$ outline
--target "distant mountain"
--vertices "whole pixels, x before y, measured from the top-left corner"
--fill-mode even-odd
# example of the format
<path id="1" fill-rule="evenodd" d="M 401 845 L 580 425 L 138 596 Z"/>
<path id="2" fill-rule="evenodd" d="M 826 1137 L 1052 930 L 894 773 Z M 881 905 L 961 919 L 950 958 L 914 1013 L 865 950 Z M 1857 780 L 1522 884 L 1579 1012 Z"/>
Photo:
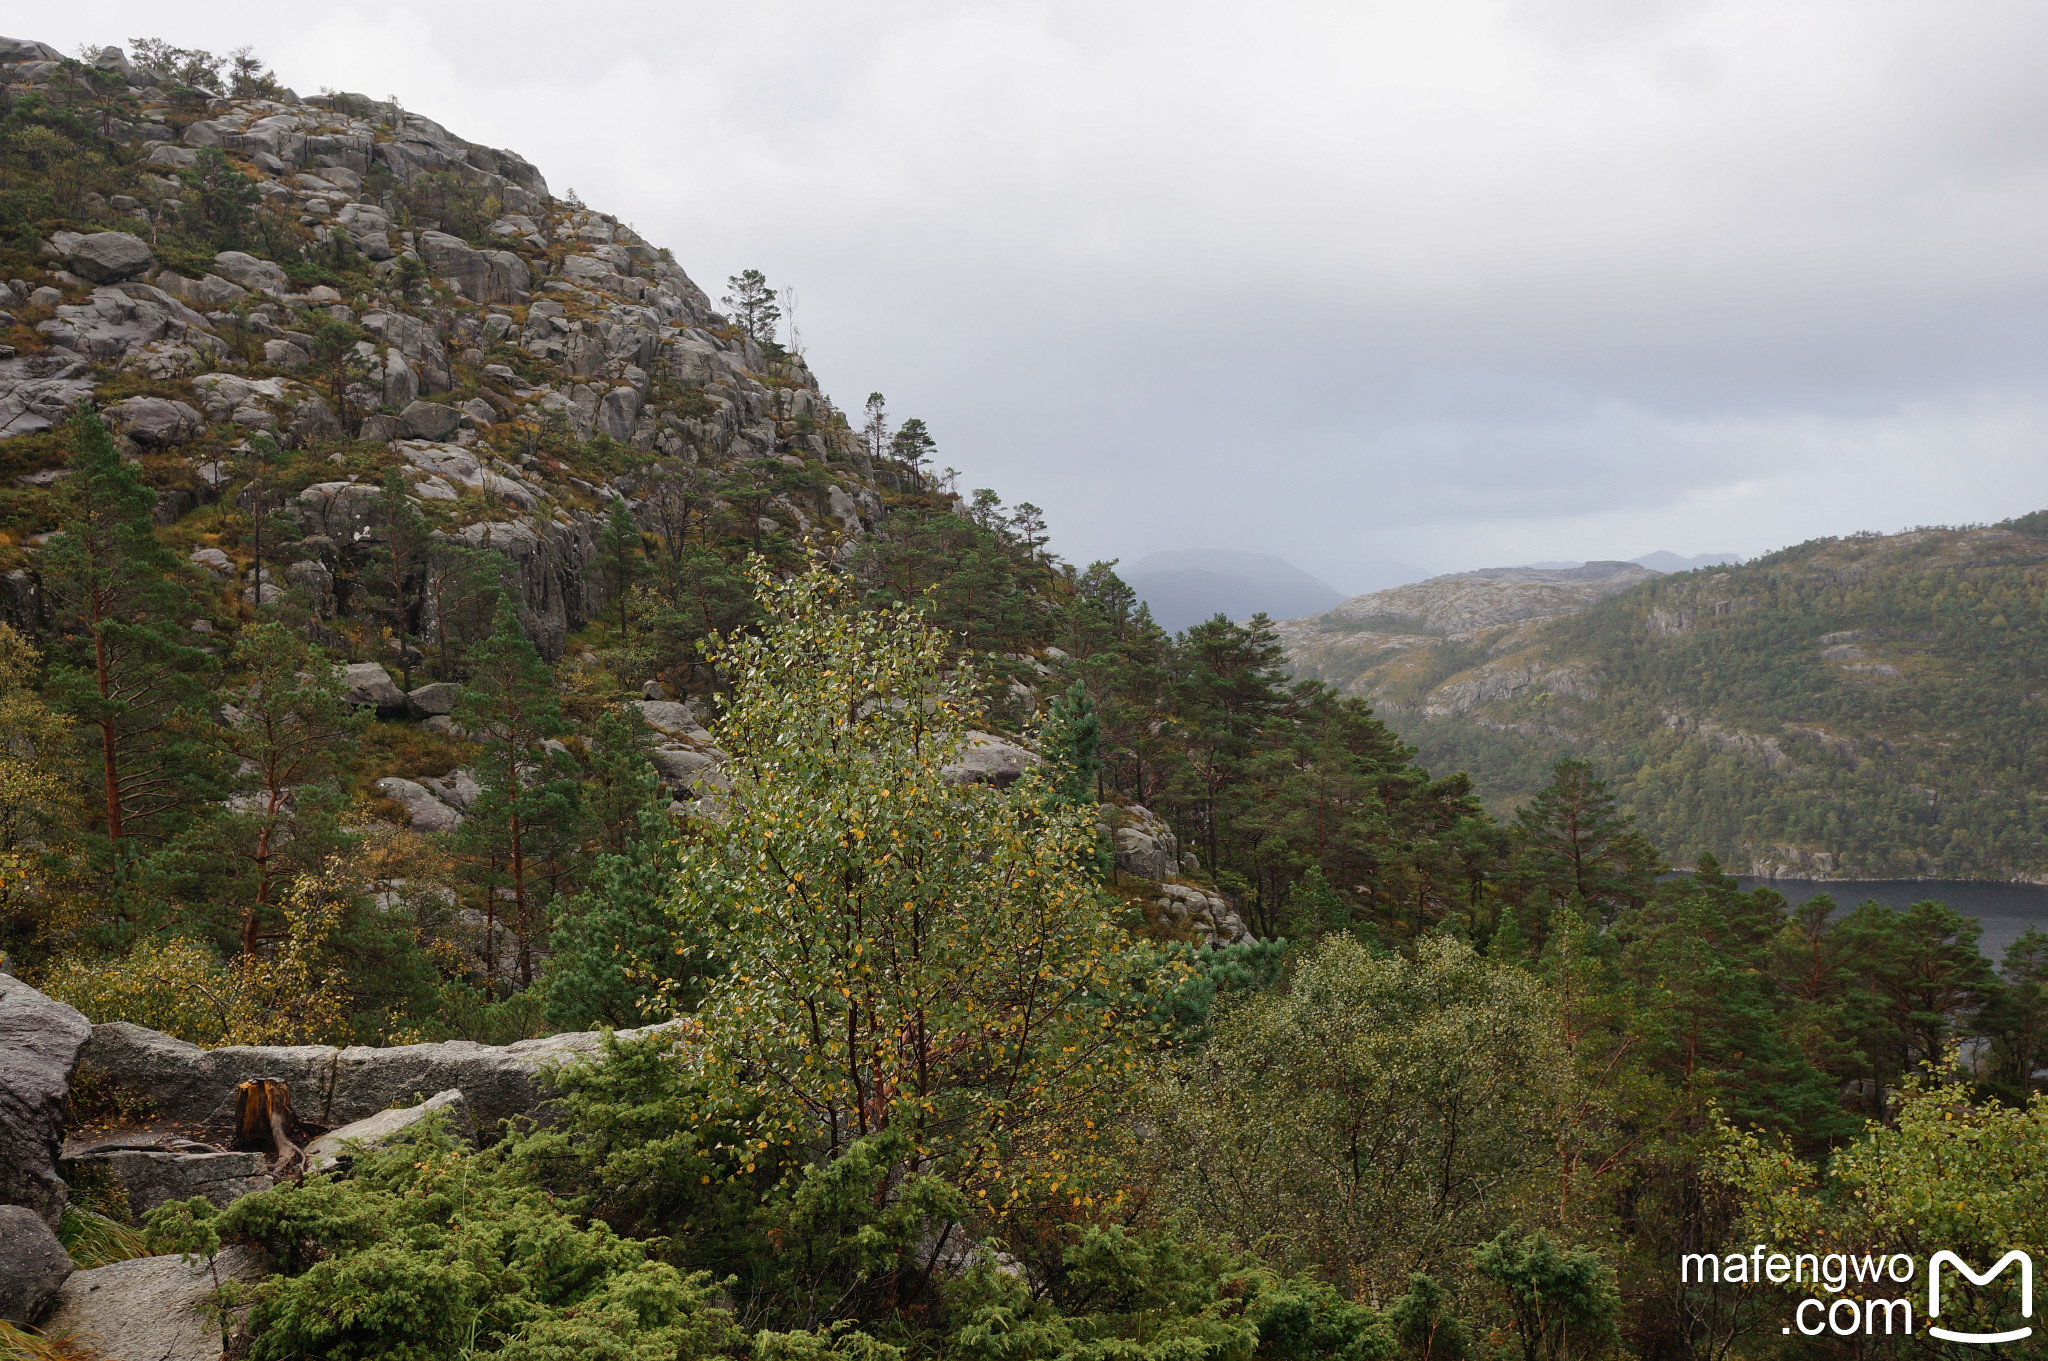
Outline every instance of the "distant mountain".
<path id="1" fill-rule="evenodd" d="M 1745 560 L 1739 555 L 1728 553 L 1709 553 L 1686 557 L 1663 550 L 1659 550 L 1628 560 L 1661 573 L 1679 572 L 1714 566 L 1739 565 Z M 1539 569 L 1565 569 L 1576 568 L 1587 564 L 1572 560 L 1543 560 L 1520 565 L 1524 567 Z"/>
<path id="2" fill-rule="evenodd" d="M 1552 761 L 1568 754 L 1589 758 L 1652 840 L 1678 865 L 1709 851 L 1728 869 L 1774 878 L 2048 878 L 2048 708 L 2040 678 L 2048 672 L 2048 511 L 1996 526 L 1814 540 L 1749 562 L 1684 571 L 1695 560 L 1651 553 L 1643 563 L 1673 562 L 1675 574 L 1621 562 L 1463 573 L 1355 598 L 1323 614 L 1279 626 L 1294 671 L 1370 700 L 1438 773 L 1466 770 L 1491 808 L 1507 810 L 1545 784 Z"/>
<path id="3" fill-rule="evenodd" d="M 1308 658 L 1329 662 L 1328 652 L 1341 656 L 1364 649 L 1360 656 L 1377 658 L 1387 645 L 1385 637 L 1449 637 L 1573 612 L 1660 574 L 1630 562 L 1602 561 L 1583 564 L 1498 567 L 1446 575 L 1353 597 L 1318 617 L 1289 620 L 1284 632 L 1300 666 Z M 1321 675 L 1342 685 L 1350 677 Z"/>
<path id="4" fill-rule="evenodd" d="M 1745 561 L 1740 555 L 1729 553 L 1709 553 L 1686 557 L 1660 550 L 1631 559 L 1638 564 L 1662 573 L 1672 573 L 1711 567 L 1740 565 Z"/>
<path id="5" fill-rule="evenodd" d="M 1238 622 L 1262 612 L 1277 619 L 1325 611 L 1344 599 L 1340 591 L 1275 555 L 1213 549 L 1195 549 L 1158 552 L 1141 560 L 1122 573 L 1124 579 L 1149 606 L 1158 623 L 1174 633 L 1221 613 Z"/>

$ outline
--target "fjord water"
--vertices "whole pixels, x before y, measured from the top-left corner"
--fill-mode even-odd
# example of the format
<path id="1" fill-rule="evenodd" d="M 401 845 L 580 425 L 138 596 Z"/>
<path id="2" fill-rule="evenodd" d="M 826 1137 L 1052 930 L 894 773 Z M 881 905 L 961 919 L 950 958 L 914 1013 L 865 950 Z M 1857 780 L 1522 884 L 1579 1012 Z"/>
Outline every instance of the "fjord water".
<path id="1" fill-rule="evenodd" d="M 2006 948 L 2034 925 L 2048 932 L 2048 886 L 1996 881 L 1968 880 L 1769 880 L 1745 876 L 1739 880 L 1746 889 L 1768 884 L 1795 906 L 1826 892 L 1843 909 L 1871 900 L 1898 910 L 1924 900 L 1942 901 L 1965 916 L 1976 918 L 1981 928 L 1980 951 L 1995 964 L 2001 962 Z"/>

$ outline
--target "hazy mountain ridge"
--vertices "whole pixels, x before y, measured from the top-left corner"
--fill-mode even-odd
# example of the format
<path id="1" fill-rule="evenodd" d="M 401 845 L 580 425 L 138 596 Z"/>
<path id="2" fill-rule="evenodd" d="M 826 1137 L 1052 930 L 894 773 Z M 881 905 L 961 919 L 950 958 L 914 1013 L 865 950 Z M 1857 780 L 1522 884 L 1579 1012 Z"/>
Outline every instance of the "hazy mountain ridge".
<path id="1" fill-rule="evenodd" d="M 2048 541 L 2034 515 L 2002 526 L 1812 541 L 1739 567 L 1628 579 L 1615 572 L 1566 599 L 1559 586 L 1501 574 L 1441 579 L 1353 600 L 1324 616 L 1281 625 L 1294 669 L 1375 701 L 1435 769 L 1467 768 L 1496 807 L 1528 794 L 1557 755 L 1588 754 L 1605 770 L 1666 853 L 1683 862 L 1705 849 L 1747 872 L 1803 876 L 2038 878 L 2048 874 L 2048 826 L 2037 793 L 2047 729 L 2038 680 L 2048 641 L 2041 601 L 2048 578 Z"/>
<path id="2" fill-rule="evenodd" d="M 1212 549 L 1191 549 L 1157 552 L 1140 560 L 1123 573 L 1124 579 L 1148 606 L 1162 627 L 1175 632 L 1206 620 L 1219 612 L 1234 620 L 1244 621 L 1261 612 L 1278 619 L 1328 609 L 1343 598 L 1338 590 L 1276 555 Z"/>

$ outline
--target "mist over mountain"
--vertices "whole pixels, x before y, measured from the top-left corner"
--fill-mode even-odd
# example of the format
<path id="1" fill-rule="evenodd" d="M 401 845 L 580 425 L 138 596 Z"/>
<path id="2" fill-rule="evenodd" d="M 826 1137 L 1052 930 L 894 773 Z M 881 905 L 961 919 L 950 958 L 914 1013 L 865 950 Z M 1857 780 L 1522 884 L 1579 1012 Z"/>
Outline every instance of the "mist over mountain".
<path id="1" fill-rule="evenodd" d="M 1705 553 L 1688 557 L 1665 550 L 1659 550 L 1632 558 L 1628 561 L 1661 573 L 1682 572 L 1711 566 L 1740 565 L 1746 560 L 1734 553 Z M 1577 568 L 1588 564 L 1574 560 L 1541 560 L 1519 564 L 1523 567 L 1541 570 L 1557 570 Z"/>
<path id="2" fill-rule="evenodd" d="M 1741 565 L 1745 560 L 1739 555 L 1731 553 L 1706 553 L 1688 557 L 1661 550 L 1639 556 L 1631 560 L 1640 565 L 1659 572 L 1670 573 L 1717 566 Z"/>
<path id="3" fill-rule="evenodd" d="M 1347 597 L 1340 590 L 1275 555 L 1217 549 L 1184 549 L 1154 553 L 1133 564 L 1123 576 L 1164 628 L 1177 632 L 1221 613 L 1239 622 L 1261 612 L 1278 619 L 1326 611 Z M 1422 574 L 1399 563 L 1367 563 L 1368 573 L 1389 576 L 1395 581 L 1411 580 Z"/>

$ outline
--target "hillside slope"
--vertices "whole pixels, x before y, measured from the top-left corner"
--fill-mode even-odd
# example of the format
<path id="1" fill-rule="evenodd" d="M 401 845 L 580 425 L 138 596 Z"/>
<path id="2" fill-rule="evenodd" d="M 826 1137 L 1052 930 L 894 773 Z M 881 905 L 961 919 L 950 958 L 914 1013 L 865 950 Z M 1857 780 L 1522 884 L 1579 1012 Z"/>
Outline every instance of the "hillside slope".
<path id="1" fill-rule="evenodd" d="M 1745 565 L 1644 579 L 1572 612 L 1530 621 L 1442 601 L 1416 610 L 1411 631 L 1343 635 L 1327 618 L 1283 625 L 1295 668 L 1375 700 L 1435 769 L 1467 768 L 1496 807 L 1512 803 L 1540 785 L 1549 762 L 1566 753 L 1588 754 L 1609 776 L 1648 834 L 1680 864 L 1706 851 L 1749 873 L 1802 877 L 2048 877 L 2048 811 L 2043 811 L 2048 651 L 2048 525 L 2039 514 L 1995 527 L 1812 541 Z"/>
<path id="2" fill-rule="evenodd" d="M 7 353 L 0 357 L 0 471 L 13 480 L 0 520 L 15 545 L 50 526 L 64 452 L 51 428 L 79 398 L 94 398 L 160 494 L 159 522 L 169 524 L 251 473 L 268 435 L 283 452 L 269 485 L 306 534 L 261 568 L 331 619 L 374 548 L 371 503 L 380 478 L 398 467 L 437 531 L 511 557 L 527 627 L 548 658 L 605 605 L 610 589 L 593 567 L 607 504 L 626 493 L 644 525 L 664 512 L 664 499 L 643 494 L 658 464 L 704 480 L 721 471 L 718 502 L 745 537 L 830 544 L 862 536 L 881 509 L 870 469 L 801 357 L 764 346 L 720 314 L 678 264 L 612 216 L 551 196 L 539 171 L 514 153 L 471 144 L 421 115 L 356 94 L 299 98 L 276 87 L 213 97 L 105 51 L 95 68 L 63 61 L 44 44 L 0 39 L 0 66 L 17 114 L 4 203 Z M 41 625 L 36 586 L 14 547 L 4 609 L 25 630 Z M 94 143 L 65 175 L 43 165 L 72 123 Z M 254 554 L 230 545 L 229 563 L 253 588 Z M 290 452 L 333 446 L 316 469 Z"/>

